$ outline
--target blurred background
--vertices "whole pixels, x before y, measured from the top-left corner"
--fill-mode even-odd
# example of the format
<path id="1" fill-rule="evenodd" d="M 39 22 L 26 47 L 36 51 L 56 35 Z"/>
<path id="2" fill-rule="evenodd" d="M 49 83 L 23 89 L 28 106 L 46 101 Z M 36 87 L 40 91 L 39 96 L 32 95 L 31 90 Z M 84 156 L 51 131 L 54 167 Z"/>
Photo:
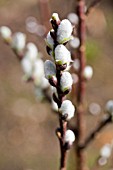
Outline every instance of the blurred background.
<path id="1" fill-rule="evenodd" d="M 55 134 L 55 130 L 58 125 L 58 121 L 56 115 L 51 110 L 50 104 L 45 101 L 41 102 L 35 98 L 33 83 L 25 83 L 22 79 L 23 72 L 22 71 L 19 63 L 15 55 L 9 47 L 5 44 L 0 36 L 0 170 L 53 170 L 57 170 L 59 161 L 59 144 Z M 86 47 L 87 63 L 93 67 L 94 71 L 93 79 L 87 83 L 86 98 L 86 106 L 90 105 L 91 103 L 95 103 L 99 105 L 99 113 L 95 115 L 95 116 L 89 113 L 88 108 L 86 113 L 87 127 L 87 134 L 98 124 L 98 122 L 104 113 L 105 105 L 108 100 L 113 99 L 113 0 L 103 0 L 100 5 L 90 12 L 87 18 L 87 28 Z M 27 41 L 34 41 L 38 48 L 43 54 L 45 59 L 50 57 L 46 54 L 44 38 L 38 35 L 43 34 L 43 28 L 45 31 L 45 28 L 40 27 L 36 34 L 30 33 L 34 31 L 25 27 L 28 22 L 33 16 L 37 20 L 37 24 L 44 24 L 49 27 L 47 21 L 42 22 L 45 16 L 47 18 L 48 13 L 42 14 L 41 8 L 39 0 L 21 0 L 17 1 L 13 0 L 0 0 L 0 26 L 5 25 L 10 27 L 14 32 L 21 31 L 27 34 Z M 113 141 L 113 125 L 109 125 L 98 135 L 96 139 L 88 148 L 88 163 L 89 167 L 93 167 L 99 154 L 99 149 L 106 143 Z M 50 15 L 55 12 L 59 13 L 60 19 L 67 18 L 68 13 L 75 11 L 76 0 L 56 0 L 49 0 Z M 75 170 L 75 158 L 73 149 L 71 149 L 68 165 L 68 169 Z M 113 154 L 106 165 L 99 168 L 105 170 L 113 170 Z M 92 1 L 87 1 L 88 5 Z"/>

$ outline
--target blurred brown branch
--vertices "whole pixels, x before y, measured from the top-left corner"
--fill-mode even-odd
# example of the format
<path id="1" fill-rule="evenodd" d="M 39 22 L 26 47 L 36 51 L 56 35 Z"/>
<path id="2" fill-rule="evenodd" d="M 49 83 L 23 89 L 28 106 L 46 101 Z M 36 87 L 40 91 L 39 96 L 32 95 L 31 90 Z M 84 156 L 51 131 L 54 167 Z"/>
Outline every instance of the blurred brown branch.
<path id="1" fill-rule="evenodd" d="M 43 25 L 46 26 L 47 30 L 47 33 L 50 28 L 50 26 L 48 22 L 48 21 L 50 18 L 50 11 L 49 0 L 39 0 L 40 14 L 41 14 L 40 17 L 41 15 L 41 20 Z"/>
<path id="2" fill-rule="evenodd" d="M 89 6 L 86 11 L 86 15 L 88 15 L 92 9 L 98 5 L 99 5 L 102 0 L 94 0 Z"/>
<path id="3" fill-rule="evenodd" d="M 89 134 L 89 135 L 86 139 L 83 145 L 80 146 L 81 149 L 85 149 L 90 143 L 91 142 L 95 139 L 96 135 L 107 125 L 112 122 L 112 115 L 108 115 L 107 117 L 103 117 L 103 118 L 99 123 L 96 128 L 91 132 L 93 133 Z"/>
<path id="4" fill-rule="evenodd" d="M 79 147 L 80 144 L 83 143 L 85 134 L 85 129 L 86 123 L 84 115 L 85 111 L 84 110 L 84 100 L 85 86 L 85 82 L 83 76 L 83 72 L 86 64 L 85 47 L 85 43 L 86 29 L 85 12 L 84 10 L 86 2 L 84 1 L 86 0 L 79 0 L 77 6 L 77 12 L 79 20 L 77 31 L 79 40 L 80 40 L 80 45 L 77 52 L 78 52 L 78 57 L 80 64 L 80 66 L 78 74 L 79 81 L 78 82 L 77 90 L 77 94 L 76 98 L 78 106 L 77 109 L 77 132 L 78 132 L 76 140 L 76 145 L 77 163 L 77 170 L 83 170 L 87 169 L 86 164 L 85 153 L 83 149 L 82 151 Z"/>

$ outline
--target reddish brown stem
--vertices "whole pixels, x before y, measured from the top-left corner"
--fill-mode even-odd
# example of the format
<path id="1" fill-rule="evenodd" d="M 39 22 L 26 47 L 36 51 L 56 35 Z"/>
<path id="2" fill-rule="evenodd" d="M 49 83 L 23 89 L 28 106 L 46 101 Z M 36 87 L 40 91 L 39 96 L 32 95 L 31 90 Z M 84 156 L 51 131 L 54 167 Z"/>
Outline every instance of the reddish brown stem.
<path id="1" fill-rule="evenodd" d="M 67 121 L 63 120 L 60 113 L 59 114 L 59 121 L 60 131 L 61 135 L 59 139 L 60 147 L 61 158 L 60 159 L 60 170 L 66 170 L 67 154 L 67 148 L 65 147 L 65 143 L 64 139 L 67 128 Z M 64 96 L 61 90 L 60 84 L 62 72 L 59 68 L 59 65 L 58 67 L 56 63 L 56 72 L 57 82 L 57 86 L 56 88 L 58 96 L 58 100 L 59 102 L 57 104 L 59 109 L 60 108 L 62 103 L 64 99 Z M 58 44 L 57 39 L 57 29 L 58 27 L 56 22 L 55 21 L 54 29 L 55 33 L 54 38 L 54 50 Z M 54 24 L 53 21 L 52 23 Z"/>
<path id="2" fill-rule="evenodd" d="M 60 122 L 61 134 L 60 147 L 61 153 L 60 166 L 60 170 L 66 170 L 66 166 L 67 156 L 67 151 L 64 146 L 65 143 L 64 138 L 65 133 L 67 129 L 67 122 L 66 122 L 61 119 L 58 121 Z"/>
<path id="3" fill-rule="evenodd" d="M 60 170 L 66 170 L 67 151 L 65 147 L 65 143 L 64 138 L 67 128 L 67 122 L 63 120 L 62 119 L 60 113 L 59 114 L 59 123 L 60 127 L 61 137 L 59 141 L 60 143 L 60 150 L 61 154 L 60 163 Z M 58 83 L 57 87 L 58 85 L 57 89 L 58 97 L 60 102 L 58 106 L 60 109 L 63 99 L 60 89 L 60 82 L 61 76 L 61 72 L 57 70 L 57 75 L 56 73 Z"/>
<path id="4" fill-rule="evenodd" d="M 80 63 L 80 68 L 78 76 L 79 76 L 78 91 L 77 97 L 77 101 L 79 104 L 83 103 L 84 95 L 85 84 L 83 76 L 83 72 L 85 65 L 86 62 L 85 59 L 86 61 L 85 56 L 85 36 L 86 32 L 85 25 L 85 16 L 84 12 L 85 6 L 85 0 L 79 0 L 77 10 L 78 15 L 79 19 L 78 32 L 78 36 L 80 41 L 80 45 L 78 49 L 78 55 Z"/>
<path id="5" fill-rule="evenodd" d="M 85 36 L 86 32 L 85 25 L 85 0 L 78 0 L 77 13 L 79 18 L 78 29 L 78 37 L 80 41 L 80 45 L 78 49 L 78 56 L 80 63 L 80 67 L 78 75 L 79 79 L 78 86 L 77 101 L 78 105 L 77 112 L 77 119 L 78 135 L 76 140 L 76 144 L 77 162 L 77 170 L 86 170 L 85 157 L 85 153 L 83 149 L 82 151 L 80 147 L 79 147 L 84 140 L 85 128 L 85 122 L 84 111 L 83 104 L 84 98 L 85 86 L 85 82 L 83 77 L 83 73 L 86 61 L 85 56 Z"/>

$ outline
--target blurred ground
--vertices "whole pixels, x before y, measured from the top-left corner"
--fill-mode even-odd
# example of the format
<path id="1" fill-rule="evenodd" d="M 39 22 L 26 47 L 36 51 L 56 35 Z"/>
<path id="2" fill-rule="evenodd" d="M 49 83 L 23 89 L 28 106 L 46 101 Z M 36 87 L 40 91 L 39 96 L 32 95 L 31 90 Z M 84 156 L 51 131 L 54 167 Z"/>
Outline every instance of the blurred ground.
<path id="1" fill-rule="evenodd" d="M 17 59 L 9 47 L 5 45 L 0 36 L 0 170 L 41 170 L 45 169 L 47 170 L 58 169 L 58 160 L 59 148 L 57 139 L 54 133 L 54 131 L 58 123 L 56 116 L 51 111 L 49 104 L 45 102 L 41 103 L 35 99 L 33 88 L 32 84 L 25 84 L 22 80 L 22 72 L 19 63 Z M 94 77 L 87 85 L 87 96 L 86 94 L 87 103 L 94 102 L 98 102 L 102 106 L 103 110 L 101 114 L 95 118 L 95 122 L 93 116 L 87 114 L 87 132 L 91 131 L 98 122 L 103 113 L 106 101 L 113 98 L 113 47 L 113 24 L 112 20 L 113 16 L 113 12 L 112 1 L 103 1 L 102 5 L 91 14 L 88 18 L 88 29 L 90 26 L 90 31 L 88 31 L 87 44 L 88 49 L 87 53 L 88 59 L 88 63 L 92 65 L 94 69 Z M 45 47 L 43 39 L 30 34 L 25 29 L 25 19 L 29 16 L 35 16 L 40 22 L 40 10 L 36 0 L 22 0 L 18 1 L 10 0 L 0 0 L 0 25 L 7 25 L 11 27 L 13 31 L 22 31 L 28 34 L 28 41 L 34 41 L 38 46 L 39 50 L 45 53 Z M 113 138 L 113 126 L 109 125 L 98 137 L 95 142 L 92 143 L 88 149 L 89 165 L 92 166 L 95 161 L 95 159 L 98 155 L 98 149 L 105 143 L 111 141 Z M 59 1 L 50 1 L 51 9 L 52 12 L 58 12 L 62 18 L 66 17 L 67 13 L 74 10 L 74 0 L 69 0 L 63 1 L 57 0 Z M 74 159 L 72 150 L 70 161 L 74 165 L 73 161 Z M 103 25 L 106 21 L 106 27 L 102 33 Z M 69 170 L 74 170 L 74 168 L 69 165 Z M 105 170 L 109 169 L 105 166 Z M 98 34 L 99 29 L 101 34 Z M 61 10 L 63 5 L 63 11 Z M 92 128 L 92 122 L 94 126 Z M 113 162 L 111 166 L 113 167 Z"/>

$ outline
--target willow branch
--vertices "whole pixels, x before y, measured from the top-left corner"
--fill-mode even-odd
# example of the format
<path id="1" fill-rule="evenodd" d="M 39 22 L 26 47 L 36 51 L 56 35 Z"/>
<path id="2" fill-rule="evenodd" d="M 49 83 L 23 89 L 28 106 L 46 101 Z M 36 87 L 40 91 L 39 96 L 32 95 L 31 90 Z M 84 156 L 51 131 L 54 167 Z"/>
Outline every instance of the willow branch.
<path id="1" fill-rule="evenodd" d="M 78 74 L 79 82 L 78 80 L 77 99 L 78 106 L 77 109 L 77 126 L 78 134 L 76 140 L 76 144 L 77 162 L 77 170 L 84 170 L 86 169 L 85 156 L 84 152 L 81 150 L 80 150 L 79 146 L 82 142 L 83 144 L 84 139 L 85 131 L 84 133 L 85 127 L 84 109 L 83 106 L 84 100 L 85 86 L 85 82 L 83 77 L 83 73 L 85 66 L 86 62 L 85 51 L 85 37 L 86 33 L 85 18 L 85 14 L 84 10 L 85 6 L 85 0 L 78 0 L 77 11 L 77 12 L 79 19 L 78 27 L 77 29 L 78 37 L 80 41 L 80 45 L 78 49 L 78 58 L 80 62 L 80 68 Z"/>
<path id="2" fill-rule="evenodd" d="M 80 45 L 78 49 L 78 55 L 80 63 L 80 69 L 78 74 L 79 78 L 78 88 L 77 101 L 79 103 L 83 103 L 84 94 L 85 84 L 83 76 L 83 72 L 85 65 L 85 61 L 86 63 L 85 58 L 85 36 L 86 32 L 85 25 L 85 17 L 84 10 L 85 4 L 85 0 L 81 0 L 78 2 L 78 6 L 77 11 L 79 19 L 78 32 L 78 36 L 80 41 Z"/>
<path id="3" fill-rule="evenodd" d="M 59 127 L 57 131 L 57 136 L 59 140 L 60 148 L 60 168 L 58 169 L 62 170 L 66 170 L 67 154 L 67 148 L 65 146 L 65 141 L 64 139 L 67 128 L 67 121 L 63 120 L 63 117 L 62 119 L 60 112 L 59 115 Z M 62 70 L 60 70 L 58 65 L 56 63 L 56 73 L 57 83 L 56 88 L 58 96 L 58 98 L 53 95 L 53 98 L 56 98 L 57 102 L 56 100 L 58 107 L 59 108 L 60 108 L 65 96 L 62 92 L 60 82 L 61 82 Z M 54 51 L 57 45 L 58 45 L 57 38 L 57 34 L 58 24 L 55 22 L 57 21 L 51 20 L 51 24 L 52 24 L 54 30 L 54 34 L 53 38 L 54 42 Z"/>
<path id="4" fill-rule="evenodd" d="M 93 8 L 100 4 L 101 0 L 94 0 L 89 6 L 86 11 L 86 15 L 88 15 Z"/>
<path id="5" fill-rule="evenodd" d="M 81 149 L 85 149 L 95 138 L 100 131 L 103 130 L 104 127 L 108 125 L 108 124 L 112 122 L 112 115 L 111 115 L 107 116 L 107 117 L 102 119 L 98 125 L 92 132 L 90 135 L 89 133 L 89 135 L 86 139 L 83 145 L 80 146 Z"/>
<path id="6" fill-rule="evenodd" d="M 64 146 L 65 143 L 64 138 L 67 128 L 67 122 L 63 120 L 59 112 L 59 119 L 60 133 L 61 135 L 59 139 L 60 147 L 61 156 L 60 161 L 60 170 L 66 170 L 67 151 Z M 58 100 L 59 98 L 58 108 L 60 108 L 63 100 L 63 98 L 60 88 L 61 71 L 57 70 L 57 66 L 56 65 L 57 75 L 56 73 L 57 80 L 58 82 L 56 83 L 58 83 L 57 86 Z"/>

